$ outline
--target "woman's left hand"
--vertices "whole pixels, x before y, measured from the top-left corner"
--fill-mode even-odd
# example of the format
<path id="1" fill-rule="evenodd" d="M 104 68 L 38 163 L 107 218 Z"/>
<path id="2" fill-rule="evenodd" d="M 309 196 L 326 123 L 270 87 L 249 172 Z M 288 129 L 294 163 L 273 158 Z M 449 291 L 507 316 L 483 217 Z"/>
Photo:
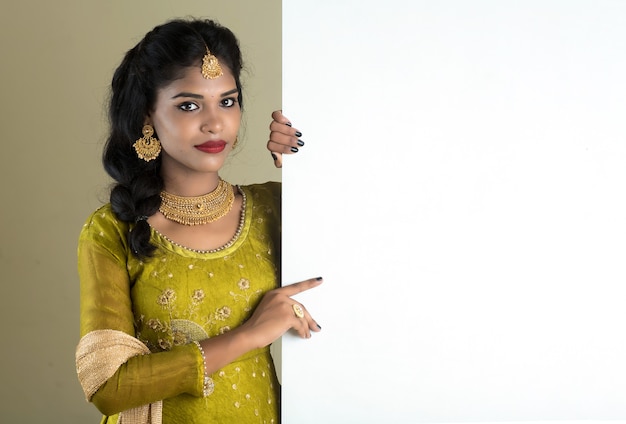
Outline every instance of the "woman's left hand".
<path id="1" fill-rule="evenodd" d="M 272 112 L 272 121 L 270 125 L 270 138 L 267 144 L 267 148 L 271 153 L 274 160 L 274 163 L 277 168 L 282 168 L 282 154 L 288 154 L 297 153 L 304 143 L 301 139 L 302 133 L 292 126 L 291 122 L 279 111 Z"/>

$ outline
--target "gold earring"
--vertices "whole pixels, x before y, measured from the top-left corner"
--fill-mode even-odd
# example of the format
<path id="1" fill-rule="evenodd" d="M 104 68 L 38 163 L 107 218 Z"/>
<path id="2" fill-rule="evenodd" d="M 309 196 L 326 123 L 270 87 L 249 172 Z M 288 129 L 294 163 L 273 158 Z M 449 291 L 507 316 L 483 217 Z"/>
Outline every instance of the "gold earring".
<path id="1" fill-rule="evenodd" d="M 237 146 L 238 142 L 238 135 L 233 143 L 232 147 L 233 149 Z"/>
<path id="2" fill-rule="evenodd" d="M 143 126 L 142 131 L 143 137 L 137 139 L 133 145 L 138 157 L 148 162 L 153 160 L 157 158 L 161 151 L 161 144 L 156 138 L 152 137 L 154 130 L 151 125 L 147 124 Z"/>

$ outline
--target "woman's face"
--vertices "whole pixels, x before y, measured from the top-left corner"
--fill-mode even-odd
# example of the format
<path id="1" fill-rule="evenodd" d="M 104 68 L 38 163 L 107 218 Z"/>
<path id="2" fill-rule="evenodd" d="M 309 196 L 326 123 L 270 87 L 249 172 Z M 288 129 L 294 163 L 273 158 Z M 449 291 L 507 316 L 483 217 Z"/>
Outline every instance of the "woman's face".
<path id="1" fill-rule="evenodd" d="M 155 136 L 160 140 L 162 147 L 162 170 L 164 178 L 182 178 L 200 173 L 216 173 L 223 165 L 235 142 L 239 129 L 241 114 L 236 83 L 231 71 L 224 66 L 222 76 L 215 79 L 206 79 L 201 75 L 200 66 L 186 68 L 181 79 L 176 80 L 159 90 L 153 111 L 147 119 L 155 128 Z"/>

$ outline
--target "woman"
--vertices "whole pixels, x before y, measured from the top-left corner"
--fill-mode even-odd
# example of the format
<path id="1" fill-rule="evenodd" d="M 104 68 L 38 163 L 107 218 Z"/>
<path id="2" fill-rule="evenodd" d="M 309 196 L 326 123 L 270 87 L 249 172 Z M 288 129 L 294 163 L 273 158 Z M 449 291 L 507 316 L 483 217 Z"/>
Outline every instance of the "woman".
<path id="1" fill-rule="evenodd" d="M 290 329 L 304 338 L 321 329 L 303 306 L 290 297 L 321 284 L 321 277 L 280 288 L 280 185 L 273 183 L 236 187 L 220 179 L 219 172 L 236 143 L 241 117 L 242 89 L 240 82 L 241 56 L 236 37 L 227 29 L 209 20 L 174 20 L 155 28 L 127 54 L 113 76 L 110 109 L 111 132 L 103 155 L 104 167 L 115 181 L 109 203 L 93 213 L 80 233 L 78 263 L 81 286 L 81 336 L 76 355 L 78 375 L 87 397 L 105 415 L 102 422 L 202 423 L 211 422 L 279 422 L 279 388 L 268 346 Z M 280 113 L 274 113 L 270 143 L 278 167 L 281 154 L 297 150 L 299 134 Z"/>

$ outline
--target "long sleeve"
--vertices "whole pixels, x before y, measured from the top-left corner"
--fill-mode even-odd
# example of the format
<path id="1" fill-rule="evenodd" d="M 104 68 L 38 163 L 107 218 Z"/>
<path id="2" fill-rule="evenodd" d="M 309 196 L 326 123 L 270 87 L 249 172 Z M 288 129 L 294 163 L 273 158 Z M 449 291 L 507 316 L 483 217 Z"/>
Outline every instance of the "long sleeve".
<path id="1" fill-rule="evenodd" d="M 135 321 L 130 293 L 131 283 L 127 267 L 127 247 L 125 234 L 129 229 L 116 223 L 109 208 L 105 207 L 95 213 L 84 227 L 79 240 L 78 257 L 78 267 L 80 282 L 81 337 L 95 330 L 111 329 L 120 331 L 135 337 Z M 167 351 L 132 357 L 97 391 L 91 400 L 102 413 L 110 415 L 132 408 L 176 396 L 183 393 L 201 397 L 204 379 L 202 358 L 195 344 L 184 344 Z"/>

